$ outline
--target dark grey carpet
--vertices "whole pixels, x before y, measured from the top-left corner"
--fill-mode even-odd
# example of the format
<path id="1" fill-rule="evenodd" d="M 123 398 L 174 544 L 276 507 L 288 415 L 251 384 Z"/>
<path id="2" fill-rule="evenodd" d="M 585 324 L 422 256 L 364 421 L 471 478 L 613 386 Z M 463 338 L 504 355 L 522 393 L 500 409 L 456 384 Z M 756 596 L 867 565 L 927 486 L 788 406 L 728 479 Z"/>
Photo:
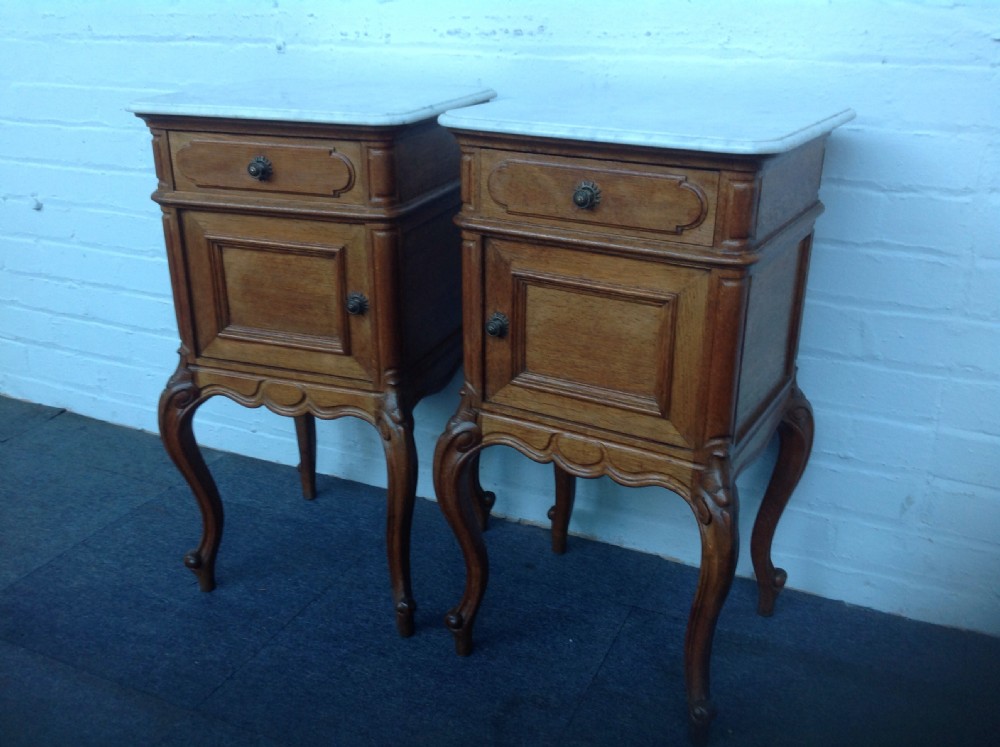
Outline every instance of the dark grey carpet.
<path id="1" fill-rule="evenodd" d="M 546 531 L 495 519 L 487 537 L 492 563 L 491 583 L 477 626 L 474 656 L 458 658 L 441 618 L 461 593 L 464 571 L 459 550 L 434 503 L 418 500 L 412 543 L 417 635 L 404 641 L 395 632 L 384 553 L 384 490 L 323 476 L 316 501 L 304 501 L 294 469 L 231 455 L 207 453 L 228 510 L 215 593 L 203 594 L 180 560 L 201 532 L 196 504 L 154 436 L 0 397 L 0 745 L 670 745 L 687 741 L 681 645 L 697 571 L 658 558 L 576 538 L 565 556 L 552 556 Z M 756 617 L 754 584 L 738 579 L 719 625 L 713 661 L 713 689 L 719 708 L 713 745 L 993 745 L 1000 728 L 1000 640 L 900 619 L 794 592 L 783 593 L 773 619 Z"/>

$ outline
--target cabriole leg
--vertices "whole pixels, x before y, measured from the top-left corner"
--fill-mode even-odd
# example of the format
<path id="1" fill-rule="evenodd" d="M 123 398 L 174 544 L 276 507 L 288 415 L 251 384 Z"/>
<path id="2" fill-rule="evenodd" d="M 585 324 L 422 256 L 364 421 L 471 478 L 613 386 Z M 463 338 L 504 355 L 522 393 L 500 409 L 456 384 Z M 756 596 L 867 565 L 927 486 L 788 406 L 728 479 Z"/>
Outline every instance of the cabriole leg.
<path id="1" fill-rule="evenodd" d="M 719 616 L 733 581 L 738 553 L 738 497 L 727 457 L 713 456 L 703 476 L 695 498 L 702 503 L 699 524 L 702 545 L 701 566 L 697 589 L 691 611 L 685 641 L 685 668 L 689 713 L 690 737 L 695 744 L 703 744 L 707 741 L 710 724 L 716 714 L 710 691 L 710 662 L 714 635 Z"/>
<path id="2" fill-rule="evenodd" d="M 315 418 L 310 412 L 294 417 L 300 459 L 298 469 L 300 476 L 303 494 L 306 499 L 311 500 L 316 497 L 316 459 L 317 451 Z"/>
<path id="3" fill-rule="evenodd" d="M 488 582 L 488 558 L 482 535 L 482 528 L 474 500 L 474 487 L 479 483 L 475 471 L 478 467 L 478 458 L 482 437 L 477 423 L 453 418 L 437 443 L 434 464 L 434 482 L 439 505 L 458 541 L 464 557 L 466 568 L 466 583 L 461 601 L 446 614 L 445 622 L 455 639 L 456 652 L 464 657 L 472 652 L 472 632 L 475 618 Z"/>
<path id="4" fill-rule="evenodd" d="M 814 424 L 811 406 L 803 393 L 796 386 L 778 428 L 780 446 L 778 458 L 755 521 L 751 537 L 751 556 L 758 587 L 758 614 L 769 617 L 773 612 L 775 600 L 785 583 L 787 575 L 783 569 L 775 568 L 771 559 L 772 540 L 779 520 L 807 464 L 813 442 Z"/>
<path id="5" fill-rule="evenodd" d="M 396 616 L 397 630 L 402 637 L 410 637 L 414 631 L 414 615 L 416 608 L 411 586 L 410 559 L 410 541 L 416 489 L 418 467 L 411 414 L 394 410 L 391 416 L 383 416 L 381 432 L 386 455 L 388 479 L 386 541 L 389 569 Z"/>
<path id="6" fill-rule="evenodd" d="M 557 554 L 564 554 L 566 550 L 568 528 L 575 500 L 576 477 L 553 462 L 555 482 L 555 503 L 549 510 L 547 515 L 551 522 L 551 533 L 552 551 Z"/>
<path id="7" fill-rule="evenodd" d="M 496 497 L 495 493 L 483 489 L 479 479 L 479 452 L 473 458 L 469 467 L 473 506 L 481 531 L 488 530 L 490 513 L 495 503 Z"/>
<path id="8" fill-rule="evenodd" d="M 205 398 L 196 386 L 190 371 L 182 363 L 169 381 L 159 401 L 159 427 L 162 441 L 169 455 L 189 485 L 197 501 L 202 516 L 203 528 L 201 540 L 197 548 L 185 555 L 184 564 L 197 575 L 201 591 L 209 592 L 215 588 L 215 563 L 223 529 L 224 518 L 222 504 L 217 488 L 198 447 L 193 432 L 193 416 Z"/>

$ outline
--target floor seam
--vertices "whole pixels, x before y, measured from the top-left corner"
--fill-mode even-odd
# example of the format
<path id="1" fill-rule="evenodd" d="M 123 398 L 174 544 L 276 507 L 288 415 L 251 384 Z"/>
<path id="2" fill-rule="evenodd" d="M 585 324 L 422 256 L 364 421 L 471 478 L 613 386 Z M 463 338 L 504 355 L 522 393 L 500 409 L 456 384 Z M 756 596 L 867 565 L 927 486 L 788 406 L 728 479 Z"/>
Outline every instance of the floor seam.
<path id="1" fill-rule="evenodd" d="M 594 685 L 598 677 L 605 665 L 611 652 L 618 640 L 626 624 L 633 614 L 636 609 L 634 605 L 625 605 L 626 613 L 622 618 L 608 646 L 585 686 L 583 688 L 572 712 L 566 722 L 566 728 L 569 729 L 575 719 L 577 714 L 582 706 L 584 700 Z"/>

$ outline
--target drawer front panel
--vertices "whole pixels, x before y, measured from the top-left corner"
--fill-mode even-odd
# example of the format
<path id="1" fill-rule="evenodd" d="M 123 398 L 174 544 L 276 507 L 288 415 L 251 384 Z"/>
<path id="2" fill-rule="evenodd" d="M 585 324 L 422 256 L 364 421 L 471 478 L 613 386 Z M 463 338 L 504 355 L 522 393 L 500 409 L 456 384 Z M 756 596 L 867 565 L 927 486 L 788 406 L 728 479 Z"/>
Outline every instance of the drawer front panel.
<path id="1" fill-rule="evenodd" d="M 243 137 L 202 133 L 171 132 L 170 143 L 176 189 L 183 191 L 202 190 L 262 193 L 289 198 L 328 198 L 351 204 L 361 204 L 364 200 L 365 190 L 360 182 L 361 147 L 358 143 L 315 139 L 254 136 Z M 254 178 L 247 169 L 255 159 L 265 159 L 263 178 Z"/>
<path id="2" fill-rule="evenodd" d="M 699 408 L 710 276 L 707 271 L 630 258 L 607 256 L 556 247 L 544 247 L 487 239 L 485 318 L 501 313 L 509 320 L 505 331 L 495 337 L 485 332 L 486 401 L 672 445 L 689 446 L 698 438 L 695 431 Z"/>
<path id="3" fill-rule="evenodd" d="M 713 240 L 718 186 L 718 173 L 709 170 L 675 169 L 651 165 L 608 162 L 595 160 L 483 151 L 483 213 L 495 217 L 515 218 L 584 230 L 629 231 L 685 243 L 711 245 Z"/>
<path id="4" fill-rule="evenodd" d="M 372 379 L 372 335 L 374 303 L 363 228 L 307 221 L 261 218 L 191 211 L 182 214 L 182 236 L 191 294 L 195 352 L 201 362 L 216 365 L 227 361 L 311 372 L 367 381 Z M 350 293 L 364 294 L 369 306 L 356 316 L 347 312 Z"/>

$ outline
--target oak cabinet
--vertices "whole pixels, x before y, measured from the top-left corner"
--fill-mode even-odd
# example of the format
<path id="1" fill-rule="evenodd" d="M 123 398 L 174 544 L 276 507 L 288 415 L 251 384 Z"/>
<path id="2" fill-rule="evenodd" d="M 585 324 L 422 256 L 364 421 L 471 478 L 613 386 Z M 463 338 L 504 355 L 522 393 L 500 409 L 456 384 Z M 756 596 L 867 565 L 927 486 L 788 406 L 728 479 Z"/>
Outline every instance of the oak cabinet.
<path id="1" fill-rule="evenodd" d="M 716 623 L 733 579 L 738 549 L 736 476 L 779 432 L 779 457 L 754 526 L 750 552 L 758 582 L 760 614 L 769 615 L 786 576 L 770 562 L 771 543 L 778 520 L 805 467 L 814 435 L 811 408 L 797 385 L 795 362 L 814 222 L 821 210 L 818 195 L 826 135 L 854 115 L 850 110 L 786 112 L 768 127 L 759 120 L 747 135 L 725 101 L 708 101 L 674 120 L 650 103 L 575 101 L 553 103 L 507 99 L 446 113 L 439 120 L 456 133 L 462 152 L 462 235 L 465 382 L 457 411 L 437 443 L 434 481 L 441 508 L 455 533 L 466 561 L 464 596 L 445 618 L 460 655 L 472 652 L 472 628 L 487 585 L 489 566 L 483 535 L 492 499 L 478 483 L 479 456 L 489 445 L 508 445 L 535 461 L 555 464 L 555 501 L 550 511 L 553 550 L 564 552 L 578 477 L 607 476 L 625 486 L 661 486 L 679 495 L 694 511 L 702 542 L 702 564 L 685 643 L 685 670 L 691 735 L 704 741 L 714 710 L 709 688 L 709 660 Z"/>
<path id="2" fill-rule="evenodd" d="M 189 483 L 203 516 L 202 540 L 184 559 L 205 592 L 215 588 L 215 564 L 223 529 L 223 504 L 193 436 L 192 421 L 197 408 L 208 398 L 220 394 L 248 407 L 264 407 L 295 419 L 303 493 L 315 497 L 316 418 L 359 417 L 377 428 L 384 446 L 388 476 L 386 545 L 397 628 L 403 636 L 412 634 L 414 608 L 409 569 L 409 536 L 417 474 L 411 410 L 420 398 L 444 386 L 460 362 L 460 311 L 459 235 L 452 219 L 458 206 L 458 149 L 453 137 L 434 120 L 446 108 L 489 100 L 492 91 L 446 86 L 402 89 L 383 84 L 263 86 L 182 92 L 133 105 L 150 128 L 159 187 L 152 197 L 161 206 L 181 346 L 179 364 L 160 400 L 160 430 L 167 451 Z"/>

